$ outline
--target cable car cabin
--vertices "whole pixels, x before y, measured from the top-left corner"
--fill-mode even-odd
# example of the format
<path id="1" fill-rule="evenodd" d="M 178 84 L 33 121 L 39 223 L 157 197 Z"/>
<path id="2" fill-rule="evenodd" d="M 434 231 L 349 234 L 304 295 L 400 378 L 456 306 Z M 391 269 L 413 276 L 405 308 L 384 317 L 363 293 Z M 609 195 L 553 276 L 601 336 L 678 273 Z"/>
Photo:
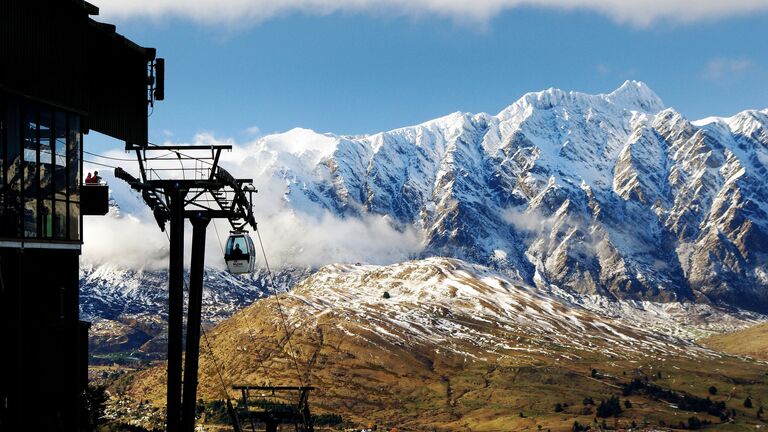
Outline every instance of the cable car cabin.
<path id="1" fill-rule="evenodd" d="M 229 272 L 235 274 L 243 274 L 253 272 L 255 267 L 255 248 L 252 240 L 247 231 L 236 231 L 231 233 L 227 241 L 224 258 Z"/>

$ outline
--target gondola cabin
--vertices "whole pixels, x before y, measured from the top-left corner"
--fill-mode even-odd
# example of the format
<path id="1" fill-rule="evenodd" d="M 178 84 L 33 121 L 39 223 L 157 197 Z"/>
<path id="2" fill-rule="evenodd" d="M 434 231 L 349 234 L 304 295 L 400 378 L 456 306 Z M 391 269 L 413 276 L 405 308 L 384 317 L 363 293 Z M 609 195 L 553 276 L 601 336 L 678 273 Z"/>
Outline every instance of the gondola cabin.
<path id="1" fill-rule="evenodd" d="M 255 248 L 252 240 L 247 231 L 233 231 L 230 235 L 227 241 L 225 252 L 225 260 L 229 272 L 235 274 L 253 273 L 255 266 Z"/>

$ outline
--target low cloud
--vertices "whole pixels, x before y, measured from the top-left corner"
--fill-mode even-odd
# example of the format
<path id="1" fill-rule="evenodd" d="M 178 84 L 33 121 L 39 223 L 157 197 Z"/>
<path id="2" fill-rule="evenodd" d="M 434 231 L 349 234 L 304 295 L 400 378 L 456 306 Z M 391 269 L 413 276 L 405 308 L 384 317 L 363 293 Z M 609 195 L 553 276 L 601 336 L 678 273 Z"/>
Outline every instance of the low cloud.
<path id="1" fill-rule="evenodd" d="M 590 10 L 607 16 L 619 23 L 643 27 L 659 21 L 687 22 L 710 19 L 716 19 L 768 10 L 768 3 L 763 0 L 559 0 L 284 0 L 278 1 L 266 0 L 103 0 L 97 2 L 103 16 L 107 18 L 182 18 L 209 25 L 224 24 L 256 24 L 275 17 L 290 13 L 302 13 L 316 15 L 324 15 L 336 12 L 352 13 L 387 14 L 415 16 L 432 15 L 449 18 L 458 21 L 485 22 L 505 11 L 521 7 L 537 7 L 560 10 Z"/>
<path id="2" fill-rule="evenodd" d="M 169 248 L 167 239 L 157 227 L 133 216 L 86 217 L 84 221 L 83 263 L 93 265 L 112 265 L 119 268 L 125 268 L 139 270 L 157 270 L 167 268 L 167 259 Z"/>
<path id="3" fill-rule="evenodd" d="M 549 217 L 534 209 L 522 210 L 514 208 L 509 208 L 502 213 L 502 219 L 514 227 L 517 231 L 529 234 L 533 233 L 534 234 L 546 230 L 551 229 L 554 219 L 553 215 Z"/>
<path id="4" fill-rule="evenodd" d="M 732 58 L 715 58 L 708 61 L 701 76 L 706 80 L 716 81 L 738 77 L 748 71 L 753 67 L 753 63 L 751 60 L 744 58 L 730 59 Z"/>
<path id="5" fill-rule="evenodd" d="M 261 230 L 270 261 L 276 263 L 284 263 L 300 266 L 319 266 L 332 263 L 355 263 L 388 264 L 412 258 L 422 247 L 422 236 L 416 229 L 410 228 L 400 231 L 396 230 L 385 217 L 370 215 L 359 218 L 340 218 L 326 212 L 319 218 L 305 214 L 285 212 L 260 221 Z"/>
<path id="6" fill-rule="evenodd" d="M 612 70 L 610 66 L 605 63 L 598 63 L 595 67 L 596 72 L 602 76 L 607 76 L 611 74 Z"/>
<path id="7" fill-rule="evenodd" d="M 383 264 L 399 262 L 416 256 L 423 249 L 423 233 L 415 227 L 396 227 L 387 216 L 365 214 L 355 217 L 341 217 L 306 199 L 296 185 L 284 179 L 277 167 L 292 166 L 300 172 L 331 151 L 327 147 L 335 144 L 330 137 L 305 130 L 294 130 L 281 135 L 272 135 L 243 144 L 217 138 L 211 134 L 199 134 L 191 144 L 206 145 L 227 143 L 233 145 L 233 151 L 222 154 L 221 165 L 236 177 L 251 178 L 259 191 L 254 197 L 254 210 L 270 264 L 276 267 L 285 265 L 317 267 L 336 262 Z M 107 264 L 130 269 L 167 269 L 168 243 L 166 235 L 160 231 L 151 214 L 137 193 L 120 180 L 114 178 L 111 171 L 102 167 L 100 174 L 109 183 L 111 195 L 119 209 L 104 217 L 87 217 L 84 224 L 83 262 L 96 265 Z M 231 228 L 226 220 L 219 220 L 209 226 L 206 247 L 206 265 L 224 268 L 222 248 Z M 136 162 L 108 160 L 137 176 Z M 182 161 L 151 162 L 154 168 L 179 167 Z M 190 258 L 191 229 L 188 225 L 185 253 L 187 266 Z M 127 158 L 123 152 L 113 151 L 103 155 L 113 158 Z M 257 242 L 257 265 L 264 265 Z M 86 172 L 99 167 L 86 164 Z"/>
<path id="8" fill-rule="evenodd" d="M 246 134 L 250 136 L 257 136 L 261 134 L 261 131 L 259 127 L 254 125 L 255 126 L 248 127 L 245 131 Z"/>

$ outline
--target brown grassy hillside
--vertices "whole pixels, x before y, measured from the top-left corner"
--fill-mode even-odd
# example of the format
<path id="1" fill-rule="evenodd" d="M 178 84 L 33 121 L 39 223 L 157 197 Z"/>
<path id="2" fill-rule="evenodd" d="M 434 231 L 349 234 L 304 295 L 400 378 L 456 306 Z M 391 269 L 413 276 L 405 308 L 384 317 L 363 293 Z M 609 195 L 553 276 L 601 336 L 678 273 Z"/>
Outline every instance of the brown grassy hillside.
<path id="1" fill-rule="evenodd" d="M 768 323 L 764 323 L 739 331 L 710 337 L 699 341 L 704 345 L 716 350 L 736 355 L 747 356 L 760 360 L 768 360 Z"/>
<path id="2" fill-rule="evenodd" d="M 757 407 L 768 400 L 768 369 L 763 365 L 723 355 L 680 340 L 664 337 L 575 308 L 543 293 L 477 267 L 452 260 L 432 259 L 384 267 L 366 266 L 329 266 L 278 298 L 289 324 L 288 337 L 280 318 L 276 298 L 260 300 L 209 331 L 209 339 L 227 385 L 244 383 L 286 385 L 310 384 L 319 388 L 310 398 L 316 413 L 340 413 L 344 419 L 357 424 L 375 423 L 386 429 L 396 427 L 401 431 L 418 430 L 502 431 L 517 430 L 571 430 L 574 421 L 590 425 L 596 417 L 596 406 L 583 404 L 585 397 L 599 401 L 614 395 L 632 401 L 619 416 L 606 419 L 606 425 L 677 425 L 693 416 L 719 424 L 719 417 L 678 409 L 675 404 L 644 393 L 622 396 L 622 386 L 636 378 L 660 388 L 706 399 L 710 385 L 722 390 L 711 399 L 726 402 L 728 410 L 736 410 L 735 423 L 721 426 L 722 430 L 752 430 L 763 422 L 756 418 Z M 132 398 L 163 405 L 165 370 L 159 367 L 139 373 L 127 392 Z M 200 374 L 200 397 L 209 400 L 222 397 L 222 387 L 204 343 Z M 299 372 L 290 359 L 288 338 L 296 353 Z M 750 394 L 756 408 L 748 409 L 741 402 Z M 558 402 L 564 410 L 556 412 Z"/>

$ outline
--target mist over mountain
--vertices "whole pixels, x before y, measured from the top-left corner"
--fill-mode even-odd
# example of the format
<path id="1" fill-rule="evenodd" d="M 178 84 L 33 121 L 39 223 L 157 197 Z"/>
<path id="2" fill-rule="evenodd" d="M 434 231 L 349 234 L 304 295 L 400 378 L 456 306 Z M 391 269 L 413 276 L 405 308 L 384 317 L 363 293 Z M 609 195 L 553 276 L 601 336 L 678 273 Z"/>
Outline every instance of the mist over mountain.
<path id="1" fill-rule="evenodd" d="M 220 162 L 235 175 L 253 178 L 259 190 L 256 212 L 271 264 L 281 267 L 314 268 L 333 263 L 391 264 L 414 258 L 446 256 L 488 266 L 534 286 L 617 299 L 664 301 L 692 301 L 768 311 L 768 191 L 763 181 L 768 173 L 768 110 L 741 112 L 730 118 L 711 118 L 693 123 L 668 106 L 642 82 L 628 81 L 611 93 L 595 95 L 551 89 L 526 95 L 496 115 L 457 112 L 425 123 L 368 136 L 340 136 L 301 129 L 265 136 L 245 145 L 236 145 Z M 90 225 L 109 230 L 115 219 L 138 230 L 149 229 L 160 243 L 134 242 L 135 235 L 116 240 L 124 256 L 152 257 L 155 270 L 162 270 L 165 259 L 161 244 L 164 238 L 134 195 L 112 178 L 113 194 L 122 211 L 95 224 L 87 223 L 83 261 L 96 266 L 107 264 L 99 235 L 89 236 Z M 208 265 L 221 269 L 218 239 L 209 229 Z M 125 260 L 123 268 L 145 268 L 146 262 Z M 198 135 L 195 144 L 218 142 L 212 135 Z"/>

